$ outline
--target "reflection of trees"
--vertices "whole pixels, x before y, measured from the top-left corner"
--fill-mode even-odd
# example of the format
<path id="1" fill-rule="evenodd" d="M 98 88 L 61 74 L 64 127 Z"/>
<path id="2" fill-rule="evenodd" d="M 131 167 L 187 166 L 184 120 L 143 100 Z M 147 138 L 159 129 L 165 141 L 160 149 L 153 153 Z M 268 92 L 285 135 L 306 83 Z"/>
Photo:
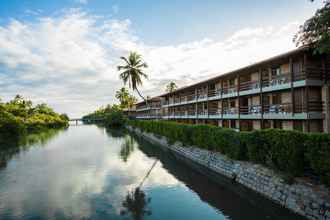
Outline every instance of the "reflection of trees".
<path id="1" fill-rule="evenodd" d="M 23 136 L 18 139 L 14 138 L 4 138 L 0 137 L 0 169 L 5 168 L 8 162 L 14 155 L 19 153 L 20 151 L 24 151 L 29 149 L 30 147 L 35 146 L 41 146 L 45 145 L 49 141 L 57 135 L 58 135 L 61 130 L 62 129 L 51 129 L 40 133 Z"/>
<path id="2" fill-rule="evenodd" d="M 122 203 L 124 210 L 122 210 L 121 215 L 126 215 L 130 214 L 134 220 L 142 220 L 144 215 L 151 215 L 151 210 L 148 209 L 147 206 L 150 203 L 151 199 L 147 197 L 145 193 L 138 187 L 132 191 L 127 194 L 125 199 Z"/>
<path id="3" fill-rule="evenodd" d="M 124 142 L 121 146 L 121 149 L 119 153 L 120 153 L 120 158 L 125 162 L 127 162 L 128 159 L 131 154 L 134 150 L 135 141 L 134 140 L 132 136 L 127 135 L 125 138 Z"/>
<path id="4" fill-rule="evenodd" d="M 120 138 L 124 137 L 127 133 L 127 130 L 123 128 L 117 128 L 115 129 L 106 127 L 106 133 L 111 137 L 116 138 Z"/>

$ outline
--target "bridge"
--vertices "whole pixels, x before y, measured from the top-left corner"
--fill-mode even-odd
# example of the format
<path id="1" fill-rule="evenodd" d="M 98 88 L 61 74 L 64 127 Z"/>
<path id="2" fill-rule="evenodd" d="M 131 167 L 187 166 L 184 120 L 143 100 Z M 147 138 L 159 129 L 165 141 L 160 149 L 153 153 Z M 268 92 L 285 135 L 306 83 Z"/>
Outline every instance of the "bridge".
<path id="1" fill-rule="evenodd" d="M 80 120 L 80 122 L 93 123 L 102 122 L 106 119 L 104 118 L 90 118 L 86 119 L 78 118 L 73 118 L 68 120 L 71 122 L 71 121 L 76 123 L 77 126 Z"/>
<path id="2" fill-rule="evenodd" d="M 79 121 L 83 122 L 83 119 L 81 118 L 72 118 L 74 119 L 69 119 L 70 123 L 72 120 L 72 122 L 76 122 L 76 124 L 77 126 Z"/>

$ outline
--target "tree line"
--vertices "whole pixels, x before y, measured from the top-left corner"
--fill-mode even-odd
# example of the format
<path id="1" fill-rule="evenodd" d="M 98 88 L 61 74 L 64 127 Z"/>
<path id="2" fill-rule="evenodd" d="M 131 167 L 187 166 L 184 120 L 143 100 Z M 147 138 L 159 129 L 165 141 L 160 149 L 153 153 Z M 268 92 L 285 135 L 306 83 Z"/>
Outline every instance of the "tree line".
<path id="1" fill-rule="evenodd" d="M 65 127 L 68 125 L 69 117 L 65 114 L 61 114 L 57 113 L 50 107 L 45 103 L 34 105 L 31 100 L 24 99 L 21 95 L 16 95 L 13 99 L 7 102 L 0 101 L 0 139 L 4 139 L 4 137 L 17 137 L 27 133 L 31 133 L 40 131 L 45 129 Z"/>

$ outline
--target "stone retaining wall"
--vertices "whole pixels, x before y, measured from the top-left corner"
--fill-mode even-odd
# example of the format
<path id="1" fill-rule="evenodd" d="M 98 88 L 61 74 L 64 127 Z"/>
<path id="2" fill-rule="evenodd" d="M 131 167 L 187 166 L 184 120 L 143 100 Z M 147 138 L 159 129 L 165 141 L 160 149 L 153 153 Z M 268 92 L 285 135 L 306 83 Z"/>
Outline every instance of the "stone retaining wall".
<path id="1" fill-rule="evenodd" d="M 318 220 L 330 220 L 330 193 L 329 189 L 323 186 L 315 186 L 302 181 L 296 180 L 293 185 L 286 184 L 282 177 L 273 171 L 260 165 L 244 162 L 232 160 L 219 153 L 201 149 L 196 147 L 183 147 L 181 143 L 177 142 L 171 145 L 168 143 L 166 138 L 157 136 L 151 133 L 146 133 L 142 132 L 137 128 L 128 127 L 128 129 L 138 134 L 155 143 L 159 144 L 180 155 L 212 170 L 217 173 L 224 175 L 257 192 L 275 202 L 309 219 Z"/>

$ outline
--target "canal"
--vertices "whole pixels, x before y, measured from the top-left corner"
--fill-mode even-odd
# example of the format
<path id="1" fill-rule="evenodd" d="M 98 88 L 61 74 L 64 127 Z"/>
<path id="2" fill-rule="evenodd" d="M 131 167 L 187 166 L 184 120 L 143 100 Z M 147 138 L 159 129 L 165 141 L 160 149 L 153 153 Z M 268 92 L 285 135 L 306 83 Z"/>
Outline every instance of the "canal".
<path id="1" fill-rule="evenodd" d="M 272 219 L 301 219 L 286 210 L 273 205 L 241 187 L 224 180 L 224 184 L 217 184 L 174 158 L 172 154 L 133 135 L 121 130 L 110 130 L 94 125 L 79 125 L 60 131 L 52 131 L 33 136 L 19 143 L 7 143 L 0 146 L 0 220 L 25 219 L 108 219 L 115 220 L 119 219 L 150 220 L 181 220 L 185 219 L 198 220 L 232 219 L 236 220 L 251 219 L 255 220 Z"/>

